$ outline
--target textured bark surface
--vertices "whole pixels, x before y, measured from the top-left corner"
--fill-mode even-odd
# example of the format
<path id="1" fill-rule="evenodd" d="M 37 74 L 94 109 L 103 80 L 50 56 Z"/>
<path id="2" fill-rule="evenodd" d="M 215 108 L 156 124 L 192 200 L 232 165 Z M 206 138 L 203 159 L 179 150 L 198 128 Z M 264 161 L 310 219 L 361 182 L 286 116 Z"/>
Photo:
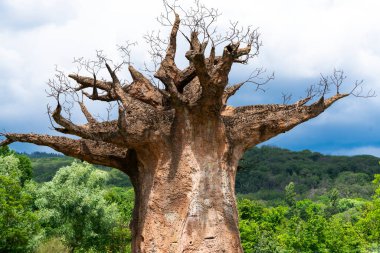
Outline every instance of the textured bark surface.
<path id="1" fill-rule="evenodd" d="M 241 252 L 234 189 L 234 181 L 238 158 L 233 153 L 226 139 L 223 122 L 205 119 L 193 118 L 189 112 L 181 112 L 178 121 L 173 125 L 171 137 L 172 141 L 163 146 L 148 152 L 141 152 L 139 159 L 141 163 L 139 172 L 133 180 L 136 190 L 137 204 L 135 212 L 135 219 L 132 226 L 133 232 L 133 247 L 136 252 Z"/>
<path id="2" fill-rule="evenodd" d="M 214 11 L 199 5 L 181 19 L 174 6 L 167 5 L 167 19 L 171 27 L 165 52 L 153 52 L 153 56 L 162 56 L 153 76 L 162 83 L 158 86 L 127 62 L 132 82 L 122 83 L 116 75 L 121 66 L 111 66 L 109 60 L 99 54 L 96 64 L 85 63 L 84 68 L 91 71 L 92 77 L 73 74 L 67 76 L 77 83 L 74 87 L 60 71 L 57 75 L 57 81 L 51 81 L 52 94 L 57 100 L 57 108 L 49 114 L 58 126 L 53 126 L 58 132 L 75 136 L 79 139 L 44 135 L 3 133 L 4 139 L 0 145 L 6 145 L 16 142 L 26 142 L 48 146 L 67 155 L 92 163 L 117 168 L 130 176 L 136 195 L 135 207 L 131 226 L 133 237 L 132 252 L 242 252 L 238 229 L 238 218 L 234 188 L 237 164 L 244 151 L 253 146 L 291 129 L 299 124 L 317 116 L 336 101 L 348 95 L 338 93 L 343 80 L 331 79 L 336 86 L 336 94 L 325 100 L 329 82 L 324 82 L 320 91 L 310 90 L 305 98 L 293 104 L 261 105 L 234 107 L 227 105 L 228 98 L 234 95 L 244 83 L 260 84 L 253 81 L 255 75 L 251 75 L 245 82 L 229 85 L 228 77 L 233 63 L 244 63 L 257 54 L 260 45 L 257 32 L 249 29 L 243 31 L 236 28 L 236 24 L 232 24 L 231 33 L 222 38 L 214 33 L 211 27 L 217 16 Z M 81 93 L 89 100 L 117 103 L 119 107 L 117 119 L 104 121 L 96 119 L 86 107 L 83 101 L 77 101 L 87 123 L 80 125 L 76 124 L 62 114 L 64 107 L 61 98 L 70 93 Z M 189 43 L 189 49 L 185 55 L 189 62 L 188 66 L 182 70 L 175 64 L 177 37 L 179 30 Z M 109 82 L 97 76 L 98 70 L 90 66 L 100 66 L 110 74 Z M 224 44 L 222 55 L 216 56 L 216 45 Z M 169 21 L 168 14 L 173 14 L 174 22 Z M 184 32 L 187 28 L 189 37 Z"/>

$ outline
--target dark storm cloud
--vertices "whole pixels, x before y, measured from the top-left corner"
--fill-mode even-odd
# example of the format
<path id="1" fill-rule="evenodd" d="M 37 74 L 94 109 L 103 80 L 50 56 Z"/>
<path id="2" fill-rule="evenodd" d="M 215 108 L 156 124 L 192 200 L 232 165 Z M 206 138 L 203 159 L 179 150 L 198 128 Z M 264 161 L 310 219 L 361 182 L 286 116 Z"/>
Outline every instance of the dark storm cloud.
<path id="1" fill-rule="evenodd" d="M 364 149 L 358 150 L 359 147 L 380 147 L 380 131 L 378 131 L 380 124 L 380 110 L 378 110 L 378 98 L 358 98 L 351 96 L 336 103 L 316 118 L 309 121 L 298 126 L 286 133 L 280 135 L 264 143 L 264 145 L 273 145 L 286 148 L 293 150 L 301 150 L 308 149 L 325 153 L 336 154 L 354 154 L 349 151 L 356 150 L 363 152 Z M 304 95 L 307 87 L 312 84 L 318 83 L 318 77 L 309 79 L 295 80 L 277 79 L 266 86 L 266 92 L 256 91 L 255 85 L 247 84 L 230 100 L 230 104 L 234 106 L 256 104 L 261 104 L 282 103 L 282 93 L 291 94 L 292 98 L 291 102 L 295 102 Z M 348 86 L 346 90 L 351 90 Z M 367 152 L 372 152 L 369 148 Z"/>

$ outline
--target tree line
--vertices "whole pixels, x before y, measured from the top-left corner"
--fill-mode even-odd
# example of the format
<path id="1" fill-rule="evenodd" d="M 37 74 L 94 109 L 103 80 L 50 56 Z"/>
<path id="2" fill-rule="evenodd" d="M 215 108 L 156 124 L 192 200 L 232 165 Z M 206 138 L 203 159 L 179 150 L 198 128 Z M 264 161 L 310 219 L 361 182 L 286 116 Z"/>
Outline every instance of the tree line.
<path id="1" fill-rule="evenodd" d="M 112 178 L 112 170 L 106 169 L 101 170 L 89 164 L 76 161 L 59 169 L 51 180 L 39 183 L 32 179 L 32 164 L 28 157 L 15 153 L 4 147 L 0 153 L 0 252 L 130 252 L 131 233 L 129 226 L 132 216 L 134 193 L 132 188 L 115 186 L 109 183 Z M 243 195 L 238 196 L 239 224 L 241 240 L 245 252 L 369 252 L 380 249 L 380 174 L 376 174 L 371 184 L 372 196 L 368 199 L 342 195 L 339 189 L 333 188 L 313 199 L 306 198 L 299 189 L 296 182 L 290 182 L 282 190 L 282 197 L 274 201 L 250 199 Z M 253 152 L 264 151 L 268 148 L 259 148 Z M 272 156 L 275 160 L 280 158 Z M 279 149 L 269 148 L 274 151 Z"/>
<path id="2" fill-rule="evenodd" d="M 350 157 L 344 156 L 331 156 L 307 150 L 301 151 L 293 151 L 271 146 L 263 146 L 249 149 L 240 160 L 236 180 L 236 192 L 246 198 L 273 201 L 284 199 L 284 189 L 290 182 L 294 182 L 298 194 L 303 197 L 314 198 L 324 194 L 334 188 L 338 189 L 342 197 L 354 197 L 371 198 L 373 190 L 373 186 L 371 183 L 374 174 L 380 173 L 380 168 L 378 165 L 379 158 L 367 155 L 363 155 Z M 50 181 L 61 167 L 69 165 L 75 160 L 69 157 L 60 155 L 43 153 L 39 153 L 27 154 L 31 159 L 33 167 L 33 179 L 38 182 L 45 182 Z M 117 186 L 132 186 L 127 176 L 118 170 L 101 166 L 96 167 L 108 171 L 111 177 L 107 184 Z"/>
<path id="3" fill-rule="evenodd" d="M 284 193 L 283 189 L 291 182 L 295 183 L 296 191 L 300 196 L 310 198 L 315 198 L 326 193 L 334 188 L 338 189 L 342 197 L 354 197 L 371 198 L 373 191 L 373 186 L 371 183 L 374 174 L 380 173 L 379 158 L 368 155 L 362 155 L 349 157 L 345 156 L 338 156 L 324 155 L 320 153 L 307 150 L 299 151 L 298 152 L 271 146 L 263 146 L 249 149 L 240 161 L 236 182 L 236 192 L 243 194 L 247 197 L 253 199 L 275 200 L 284 198 Z"/>

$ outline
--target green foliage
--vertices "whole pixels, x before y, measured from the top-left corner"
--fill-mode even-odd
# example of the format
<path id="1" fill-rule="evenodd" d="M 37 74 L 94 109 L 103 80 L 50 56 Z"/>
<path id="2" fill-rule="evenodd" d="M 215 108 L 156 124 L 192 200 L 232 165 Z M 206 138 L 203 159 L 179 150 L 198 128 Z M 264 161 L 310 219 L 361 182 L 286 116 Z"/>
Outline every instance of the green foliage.
<path id="1" fill-rule="evenodd" d="M 34 187 L 35 203 L 36 207 L 39 211 L 40 222 L 45 229 L 46 237 L 55 237 L 60 236 L 65 244 L 70 248 L 79 251 L 87 251 L 91 249 L 104 252 L 109 248 L 113 238 L 113 232 L 118 223 L 120 216 L 116 204 L 109 204 L 104 197 L 105 192 L 104 188 L 107 178 L 107 173 L 96 169 L 92 166 L 88 164 L 74 162 L 71 166 L 65 167 L 59 170 L 51 182 L 44 183 L 38 187 Z"/>
<path id="2" fill-rule="evenodd" d="M 279 205 L 277 206 L 268 206 L 263 202 L 253 201 L 246 199 L 239 199 L 238 204 L 240 223 L 239 222 L 242 244 L 245 252 L 304 252 L 308 253 L 321 252 L 337 253 L 376 252 L 377 247 L 379 247 L 380 233 L 380 202 L 376 202 L 376 193 L 373 201 L 350 199 L 340 199 L 338 190 L 332 190 L 326 196 L 327 201 L 313 201 L 309 199 L 304 199 L 297 201 L 292 198 L 290 202 L 293 207 Z M 286 190 L 290 196 L 294 197 L 294 191 L 295 185 L 289 184 Z M 376 176 L 374 183 L 380 184 L 380 176 Z M 335 209 L 334 213 L 328 212 L 333 206 Z"/>
<path id="3" fill-rule="evenodd" d="M 24 185 L 24 183 L 32 178 L 32 167 L 31 160 L 25 155 L 18 154 L 11 150 L 10 150 L 8 146 L 3 146 L 5 147 L 0 147 L 0 157 L 6 157 L 12 155 L 18 159 L 18 164 L 17 166 L 20 173 L 19 178 L 22 185 Z"/>
<path id="4" fill-rule="evenodd" d="M 19 167 L 20 161 L 12 154 L 5 156 L 0 156 L 0 175 L 5 176 L 18 182 L 20 182 L 20 179 L 22 175 L 21 169 L 20 171 Z"/>
<path id="5" fill-rule="evenodd" d="M 299 152 L 295 152 L 274 147 L 265 146 L 253 148 L 247 151 L 239 164 L 239 168 L 236 179 L 236 192 L 240 195 L 251 199 L 272 201 L 274 203 L 284 199 L 283 188 L 291 182 L 295 182 L 295 190 L 303 199 L 304 197 L 315 199 L 334 188 L 338 190 L 341 197 L 350 198 L 370 198 L 373 191 L 373 187 L 370 182 L 373 174 L 378 173 L 378 159 L 371 156 L 356 156 L 352 157 L 336 156 L 328 156 L 306 150 Z M 46 182 L 51 180 L 60 167 L 67 166 L 73 162 L 72 158 L 57 155 L 57 154 L 35 153 L 31 155 L 33 167 L 33 177 L 36 182 Z M 109 172 L 109 176 L 108 185 L 123 187 L 131 187 L 131 183 L 126 174 L 114 169 L 97 166 L 101 169 Z"/>
<path id="6" fill-rule="evenodd" d="M 370 172 L 378 169 L 378 165 L 374 168 L 372 163 L 373 157 L 363 156 L 349 158 L 324 156 L 310 151 L 294 152 L 268 147 L 250 150 L 240 165 L 241 169 L 238 175 L 237 189 L 243 189 L 245 195 L 239 194 L 238 205 L 241 240 L 245 252 L 269 253 L 316 252 L 348 253 L 361 252 L 378 252 L 380 247 L 380 174 L 375 176 L 372 186 Z M 46 157 L 39 153 L 32 164 L 40 163 L 36 178 L 45 180 L 51 176 L 51 181 L 40 184 L 30 181 L 31 173 L 27 172 L 30 165 L 28 158 L 23 157 L 6 148 L 0 148 L 0 252 L 76 252 L 130 252 L 131 233 L 129 229 L 134 201 L 133 189 L 116 187 L 130 185 L 124 174 L 114 169 L 101 167 L 101 170 L 85 163 L 75 162 L 70 158 L 53 155 Z M 59 169 L 60 164 L 73 163 L 69 166 Z M 44 233 L 44 240 L 41 240 L 41 225 Z M 53 174 L 47 171 L 53 167 Z"/>
<path id="7" fill-rule="evenodd" d="M 0 252 L 31 252 L 35 247 L 39 238 L 39 226 L 37 216 L 32 212 L 31 205 L 31 196 L 23 191 L 20 179 L 22 178 L 22 171 L 19 169 L 20 161 L 12 154 L 8 152 L 6 156 L 3 152 L 4 156 L 0 156 Z"/>
<path id="8" fill-rule="evenodd" d="M 305 209 L 299 211 L 300 214 L 304 213 L 303 215 L 295 216 L 291 217 L 285 224 L 283 228 L 283 233 L 281 233 L 280 238 L 281 243 L 291 252 L 325 252 L 324 240 L 325 240 L 323 232 L 326 224 L 326 220 L 321 211 L 322 207 L 316 203 L 307 203 L 307 205 L 297 205 L 297 207 L 300 206 Z"/>
<path id="9" fill-rule="evenodd" d="M 339 216 L 333 216 L 326 225 L 324 233 L 325 237 L 326 248 L 332 253 L 346 253 L 365 252 L 366 242 L 362 235 L 354 225 L 354 224 L 346 220 Z"/>
<path id="10" fill-rule="evenodd" d="M 261 218 L 264 211 L 264 204 L 255 201 L 251 201 L 247 199 L 239 199 L 238 204 L 239 218 L 242 220 L 258 220 Z"/>
<path id="11" fill-rule="evenodd" d="M 363 217 L 359 220 L 358 224 L 360 229 L 372 245 L 380 250 L 380 174 L 376 174 L 373 183 L 376 188 L 375 192 L 373 196 L 373 201 L 367 204 L 364 208 L 363 213 Z"/>
<path id="12" fill-rule="evenodd" d="M 290 182 L 285 188 L 285 200 L 286 204 L 290 207 L 295 207 L 296 203 L 296 196 L 295 187 L 293 182 Z"/>
<path id="13" fill-rule="evenodd" d="M 23 186 L 27 180 L 28 181 L 32 179 L 32 165 L 31 161 L 27 156 L 23 155 L 16 155 L 19 161 L 19 166 L 18 166 L 21 171 L 20 181 Z"/>
<path id="14" fill-rule="evenodd" d="M 375 187 L 375 193 L 373 197 L 376 199 L 379 199 L 380 197 L 380 174 L 375 174 L 374 178 L 373 183 Z"/>
<path id="15" fill-rule="evenodd" d="M 335 188 L 333 188 L 333 189 L 329 191 L 327 195 L 328 199 L 328 205 L 325 210 L 327 215 L 329 217 L 339 212 L 338 204 L 339 202 L 339 195 L 340 195 L 339 191 Z"/>
<path id="16" fill-rule="evenodd" d="M 107 185 L 109 185 L 121 187 L 132 187 L 132 185 L 130 181 L 128 176 L 123 172 L 122 172 L 119 170 L 115 169 L 111 169 L 108 174 L 109 174 L 109 180 L 107 181 Z"/>
<path id="17" fill-rule="evenodd" d="M 262 203 L 245 199 L 240 199 L 238 202 L 238 208 L 240 221 L 239 224 L 240 235 L 244 252 L 265 252 L 269 253 L 274 252 L 279 252 L 280 246 L 275 238 L 277 228 L 282 222 L 287 211 L 287 207 L 266 208 Z"/>
<path id="18" fill-rule="evenodd" d="M 349 171 L 346 171 L 339 174 L 335 180 L 334 184 L 334 188 L 336 188 L 339 192 L 342 197 L 347 197 L 351 198 L 358 197 L 368 197 L 372 195 L 373 191 L 373 186 L 370 184 L 372 175 L 371 176 L 364 173 L 357 173 Z"/>
<path id="19" fill-rule="evenodd" d="M 50 153 L 35 151 L 37 152 L 30 153 L 32 154 L 27 154 L 31 159 L 36 158 L 44 158 L 61 157 L 61 158 L 65 157 L 65 156 L 59 153 Z"/>
<path id="20" fill-rule="evenodd" d="M 112 241 L 109 246 L 109 250 L 113 252 L 129 252 L 130 248 L 129 246 L 132 240 L 132 236 L 129 227 L 129 225 L 132 219 L 132 215 L 134 203 L 134 192 L 132 188 L 112 187 L 106 191 L 104 197 L 106 201 L 110 204 L 115 204 L 117 207 L 120 215 L 116 227 L 114 227 L 112 234 Z M 128 247 L 125 246 L 128 245 Z"/>
<path id="21" fill-rule="evenodd" d="M 365 200 L 361 199 L 354 199 L 342 198 L 338 200 L 338 205 L 337 205 L 339 214 L 340 213 L 343 213 L 351 209 L 360 210 L 362 209 L 366 202 Z"/>
<path id="22" fill-rule="evenodd" d="M 11 149 L 7 146 L 0 146 L 0 156 L 7 156 L 13 154 L 14 154 L 14 152 L 10 150 Z"/>
<path id="23" fill-rule="evenodd" d="M 47 240 L 43 241 L 38 247 L 36 251 L 36 253 L 68 253 L 70 252 L 69 248 L 64 245 L 61 240 L 61 239 L 54 237 L 52 237 Z"/>
<path id="24" fill-rule="evenodd" d="M 295 152 L 274 147 L 264 146 L 249 149 L 244 155 L 239 164 L 239 168 L 236 179 L 236 192 L 240 194 L 249 194 L 249 198 L 254 199 L 261 199 L 271 201 L 284 198 L 283 189 L 291 182 L 295 182 L 295 190 L 300 196 L 315 199 L 329 191 L 336 187 L 342 197 L 351 198 L 353 197 L 370 198 L 373 192 L 373 188 L 370 182 L 373 174 L 378 173 L 379 169 L 378 158 L 371 156 L 355 156 L 351 157 L 337 156 L 328 156 L 306 150 L 299 152 Z"/>
<path id="25" fill-rule="evenodd" d="M 104 196 L 107 202 L 109 203 L 113 203 L 117 204 L 117 206 L 124 219 L 128 222 L 131 221 L 132 217 L 132 213 L 134 205 L 134 192 L 132 188 L 110 187 L 106 192 Z"/>

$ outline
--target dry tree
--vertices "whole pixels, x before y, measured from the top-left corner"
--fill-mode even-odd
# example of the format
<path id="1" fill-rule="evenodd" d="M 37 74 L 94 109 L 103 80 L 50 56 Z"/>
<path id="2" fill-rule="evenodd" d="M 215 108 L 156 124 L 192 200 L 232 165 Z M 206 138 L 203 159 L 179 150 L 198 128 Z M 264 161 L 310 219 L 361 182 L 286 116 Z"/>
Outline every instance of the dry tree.
<path id="1" fill-rule="evenodd" d="M 98 51 L 94 60 L 76 58 L 77 72 L 67 76 L 61 71 L 57 70 L 55 78 L 49 81 L 49 95 L 56 99 L 57 105 L 55 109 L 48 109 L 53 128 L 58 132 L 79 137 L 74 139 L 68 137 L 30 134 L 3 133 L 4 139 L 1 144 L 5 145 L 15 142 L 27 142 L 50 147 L 62 153 L 91 163 L 114 167 L 128 174 L 134 187 L 136 197 L 131 226 L 133 238 L 132 244 L 133 252 L 242 252 L 238 228 L 238 218 L 234 188 L 235 178 L 238 162 L 245 150 L 267 140 L 319 115 L 336 101 L 350 95 L 360 96 L 362 82 L 356 82 L 348 93 L 343 92 L 345 77 L 343 71 L 336 71 L 330 76 L 322 76 L 319 85 L 310 87 L 305 97 L 290 105 L 290 96 L 284 93 L 283 104 L 269 104 L 234 107 L 227 105 L 228 99 L 246 84 L 255 85 L 259 91 L 273 77 L 260 68 L 254 70 L 245 81 L 234 84 L 229 84 L 229 74 L 233 64 L 245 64 L 258 55 L 261 45 L 259 30 L 249 27 L 241 27 L 238 22 L 232 22 L 226 31 L 219 33 L 216 24 L 220 14 L 217 9 L 206 7 L 197 0 L 190 9 L 183 9 L 176 0 L 171 4 L 164 0 L 165 11 L 158 19 L 163 28 L 170 30 L 166 39 L 162 33 L 148 33 L 144 36 L 152 62 L 143 67 L 145 71 L 140 71 L 131 63 L 131 48 L 135 43 L 127 43 L 119 47 L 122 57 L 121 61 L 115 62 L 107 58 L 103 51 Z M 110 113 L 114 105 L 118 108 L 116 119 L 101 119 L 92 115 L 84 104 L 89 100 L 111 103 Z M 176 65 L 177 39 L 180 35 L 188 46 L 185 57 L 189 63 L 183 70 Z M 88 123 L 76 125 L 70 116 L 73 103 L 78 103 Z M 119 77 L 121 68 L 128 68 L 132 81 L 122 81 Z"/>

